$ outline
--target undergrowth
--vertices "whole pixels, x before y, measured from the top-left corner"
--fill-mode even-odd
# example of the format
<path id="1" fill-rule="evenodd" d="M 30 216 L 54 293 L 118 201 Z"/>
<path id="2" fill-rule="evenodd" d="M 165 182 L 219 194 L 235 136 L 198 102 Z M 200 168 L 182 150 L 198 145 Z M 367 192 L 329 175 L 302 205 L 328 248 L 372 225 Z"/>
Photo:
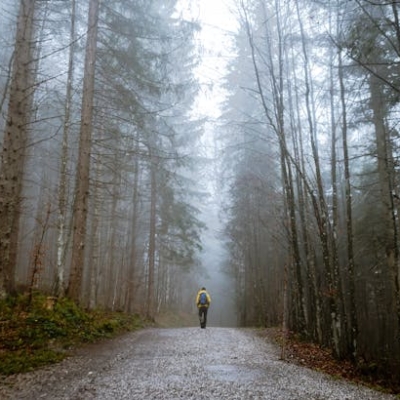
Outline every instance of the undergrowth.
<path id="1" fill-rule="evenodd" d="M 93 342 L 102 338 L 109 338 L 121 333 L 136 329 L 142 326 L 140 317 L 117 312 L 112 313 L 98 310 L 92 311 L 86 311 L 79 307 L 72 301 L 66 298 L 49 301 L 49 297 L 42 294 L 35 294 L 31 299 L 27 296 L 23 295 L 8 298 L 0 301 L 0 374 L 7 375 L 30 371 L 49 364 L 59 362 L 68 355 L 68 350 L 81 344 Z"/>

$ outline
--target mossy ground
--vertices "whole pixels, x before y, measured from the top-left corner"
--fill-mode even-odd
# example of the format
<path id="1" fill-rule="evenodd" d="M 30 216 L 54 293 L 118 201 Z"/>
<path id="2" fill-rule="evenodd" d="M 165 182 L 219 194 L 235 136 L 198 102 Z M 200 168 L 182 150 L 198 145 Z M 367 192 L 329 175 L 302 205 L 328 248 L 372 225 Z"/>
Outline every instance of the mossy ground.
<path id="1" fill-rule="evenodd" d="M 121 333 L 142 327 L 142 321 L 140 317 L 117 312 L 112 313 L 98 310 L 92 311 L 86 311 L 79 307 L 72 301 L 66 298 L 54 299 L 42 294 L 35 294 L 31 299 L 24 295 L 13 297 L 0 301 L 0 374 L 5 375 L 31 371 L 39 367 L 60 361 L 68 355 L 68 350 L 84 343 L 93 342 L 102 338 L 109 338 Z"/>

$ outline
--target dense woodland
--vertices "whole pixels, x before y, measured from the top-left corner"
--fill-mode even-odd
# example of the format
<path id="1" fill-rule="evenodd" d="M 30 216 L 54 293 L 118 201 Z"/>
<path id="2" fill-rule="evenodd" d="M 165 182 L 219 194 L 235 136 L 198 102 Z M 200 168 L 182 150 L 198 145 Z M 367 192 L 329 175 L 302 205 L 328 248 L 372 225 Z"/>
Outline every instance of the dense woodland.
<path id="1" fill-rule="evenodd" d="M 202 26 L 181 13 L 191 2 L 168 0 L 47 0 L 4 0 L 0 7 L 0 136 L 1 142 L 0 191 L 0 297 L 38 289 L 54 296 L 67 296 L 86 307 L 139 312 L 152 318 L 167 307 L 188 308 L 201 268 L 202 233 L 206 228 L 197 209 L 205 195 L 195 176 L 210 163 L 199 151 L 205 121 L 194 117 L 195 100 L 200 88 L 194 74 L 203 54 L 197 38 Z M 397 1 L 347 0 L 231 0 L 232 18 L 237 20 L 238 32 L 230 32 L 232 52 L 223 84 L 226 95 L 214 133 L 218 157 L 218 196 L 224 229 L 219 235 L 229 255 L 223 267 L 236 282 L 238 324 L 242 326 L 281 326 L 332 350 L 336 357 L 375 366 L 396 376 L 400 373 L 400 347 L 399 156 L 400 5 Z"/>
<path id="2" fill-rule="evenodd" d="M 1 172 L 0 227 L 1 294 L 30 289 L 48 290 L 57 296 L 66 295 L 84 305 L 145 313 L 152 318 L 167 302 L 179 303 L 181 290 L 170 282 L 177 282 L 176 274 L 196 266 L 202 228 L 192 198 L 199 195 L 190 174 L 195 155 L 192 150 L 201 132 L 201 125 L 188 115 L 195 96 L 196 87 L 192 71 L 198 61 L 192 40 L 198 28 L 196 24 L 179 18 L 175 10 L 175 1 L 86 1 L 29 1 L 2 3 L 1 88 L 1 128 L 3 139 Z M 185 285 L 185 276 L 176 284 Z"/>

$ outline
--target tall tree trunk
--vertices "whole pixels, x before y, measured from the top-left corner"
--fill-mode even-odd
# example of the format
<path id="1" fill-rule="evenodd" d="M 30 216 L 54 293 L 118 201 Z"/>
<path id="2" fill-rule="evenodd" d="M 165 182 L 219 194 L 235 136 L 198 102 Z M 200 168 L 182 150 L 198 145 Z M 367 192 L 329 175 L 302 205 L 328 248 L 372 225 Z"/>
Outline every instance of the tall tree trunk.
<path id="1" fill-rule="evenodd" d="M 339 335 L 338 339 L 340 350 L 337 355 L 348 355 L 348 345 L 347 340 L 348 324 L 345 309 L 343 278 L 339 260 L 338 247 L 337 240 L 340 222 L 339 209 L 338 177 L 337 168 L 337 133 L 335 97 L 335 85 L 334 58 L 334 47 L 329 49 L 329 57 L 330 109 L 331 131 L 331 174 L 332 196 L 332 226 L 330 239 L 331 243 L 333 282 L 336 294 L 336 307 L 338 314 L 338 322 L 343 327 L 337 331 Z M 329 28 L 332 32 L 332 17 L 329 13 Z"/>
<path id="2" fill-rule="evenodd" d="M 397 256 L 397 266 L 394 267 L 394 273 L 396 293 L 397 298 L 396 303 L 397 310 L 398 326 L 398 340 L 400 343 L 400 260 Z M 397 41 L 397 51 L 400 52 L 400 29 L 398 9 L 398 3 L 394 1 L 392 3 L 392 9 L 395 20 L 395 26 Z M 399 208 L 397 205 L 397 216 L 398 214 Z"/>
<path id="3" fill-rule="evenodd" d="M 149 319 L 153 319 L 155 310 L 154 304 L 155 302 L 155 269 L 156 225 L 156 204 L 157 198 L 156 175 L 156 162 L 155 157 L 151 157 L 151 167 L 150 176 L 151 182 L 150 207 L 150 222 L 148 256 L 148 276 L 147 299 L 147 305 L 146 314 Z"/>
<path id="4" fill-rule="evenodd" d="M 65 114 L 64 119 L 60 171 L 60 177 L 58 199 L 58 226 L 57 249 L 57 271 L 55 289 L 56 295 L 60 296 L 64 295 L 65 289 L 65 269 L 66 241 L 67 193 L 68 178 L 67 174 L 69 137 L 71 114 L 73 75 L 74 66 L 75 32 L 75 13 L 76 11 L 75 0 L 72 0 L 71 7 L 71 18 L 70 39 L 69 58 L 65 105 L 64 112 Z"/>
<path id="5" fill-rule="evenodd" d="M 90 160 L 92 133 L 93 104 L 94 100 L 94 86 L 96 51 L 98 24 L 99 0 L 90 0 L 88 20 L 88 31 L 85 60 L 85 67 L 83 85 L 82 110 L 78 159 L 75 196 L 72 252 L 69 282 L 67 293 L 70 298 L 77 302 L 80 300 L 85 250 L 88 199 L 89 193 Z"/>
<path id="6" fill-rule="evenodd" d="M 350 322 L 349 323 L 350 334 L 349 343 L 350 347 L 349 350 L 356 359 L 357 351 L 358 326 L 355 291 L 355 265 L 353 243 L 353 229 L 352 206 L 352 201 L 350 175 L 349 154 L 347 134 L 347 109 L 345 99 L 345 92 L 341 48 L 338 52 L 339 70 L 340 98 L 342 113 L 342 139 L 344 164 L 345 186 L 346 220 L 347 244 L 347 266 L 349 281 Z"/>
<path id="7" fill-rule="evenodd" d="M 139 193 L 138 189 L 139 179 L 139 164 L 138 160 L 139 146 L 139 140 L 138 133 L 137 131 L 136 142 L 134 160 L 134 176 L 133 187 L 132 208 L 131 236 L 130 255 L 130 259 L 127 263 L 128 267 L 128 275 L 127 296 L 126 307 L 127 311 L 133 311 L 135 295 L 135 291 L 138 284 L 135 282 L 137 261 L 136 258 L 138 257 L 137 246 L 137 236 L 138 232 L 137 225 L 138 215 Z"/>
<path id="8" fill-rule="evenodd" d="M 21 0 L 18 18 L 9 100 L 8 111 L 1 156 L 0 179 L 0 298 L 15 291 L 15 271 L 17 258 L 20 212 L 22 200 L 22 186 L 32 105 L 33 98 L 35 71 L 33 58 L 34 42 L 34 26 L 35 0 Z"/>
<path id="9" fill-rule="evenodd" d="M 119 275 L 119 271 L 122 266 L 117 262 L 116 251 L 118 243 L 117 226 L 118 215 L 117 214 L 118 199 L 120 187 L 120 178 L 116 172 L 113 178 L 112 196 L 110 214 L 109 233 L 110 237 L 109 242 L 107 262 L 107 288 L 106 292 L 107 303 L 107 307 L 114 303 L 115 299 L 115 294 L 114 296 L 116 280 Z M 115 157 L 114 172 L 120 171 L 120 166 L 118 166 L 118 152 L 116 152 Z"/>
<path id="10" fill-rule="evenodd" d="M 90 249 L 89 253 L 90 265 L 88 272 L 87 292 L 89 297 L 87 300 L 87 304 L 89 304 L 90 309 L 93 309 L 99 305 L 99 293 L 103 275 L 104 273 L 103 268 L 100 268 L 100 254 L 99 250 L 100 246 L 100 234 L 99 230 L 100 220 L 100 213 L 101 201 L 99 197 L 99 188 L 96 183 L 94 190 L 92 201 L 93 213 L 93 217 L 91 222 L 90 243 Z M 95 164 L 95 178 L 96 182 L 100 182 L 100 176 L 101 164 L 99 160 Z"/>

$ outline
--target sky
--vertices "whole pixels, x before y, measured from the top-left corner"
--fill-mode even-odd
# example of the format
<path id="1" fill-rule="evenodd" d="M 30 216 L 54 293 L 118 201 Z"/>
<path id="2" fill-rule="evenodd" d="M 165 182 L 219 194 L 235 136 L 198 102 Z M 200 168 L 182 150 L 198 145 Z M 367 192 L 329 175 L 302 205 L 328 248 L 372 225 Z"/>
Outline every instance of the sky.
<path id="1" fill-rule="evenodd" d="M 203 49 L 202 54 L 202 61 L 196 72 L 196 74 L 201 86 L 201 92 L 196 103 L 196 110 L 200 115 L 204 114 L 211 118 L 217 118 L 219 115 L 218 103 L 223 99 L 223 90 L 220 86 L 226 73 L 226 65 L 232 57 L 232 47 L 231 40 L 236 28 L 236 24 L 235 19 L 229 10 L 229 0 L 201 0 L 197 2 L 199 8 L 191 10 L 195 18 L 197 17 L 202 27 L 199 37 L 200 45 Z"/>

